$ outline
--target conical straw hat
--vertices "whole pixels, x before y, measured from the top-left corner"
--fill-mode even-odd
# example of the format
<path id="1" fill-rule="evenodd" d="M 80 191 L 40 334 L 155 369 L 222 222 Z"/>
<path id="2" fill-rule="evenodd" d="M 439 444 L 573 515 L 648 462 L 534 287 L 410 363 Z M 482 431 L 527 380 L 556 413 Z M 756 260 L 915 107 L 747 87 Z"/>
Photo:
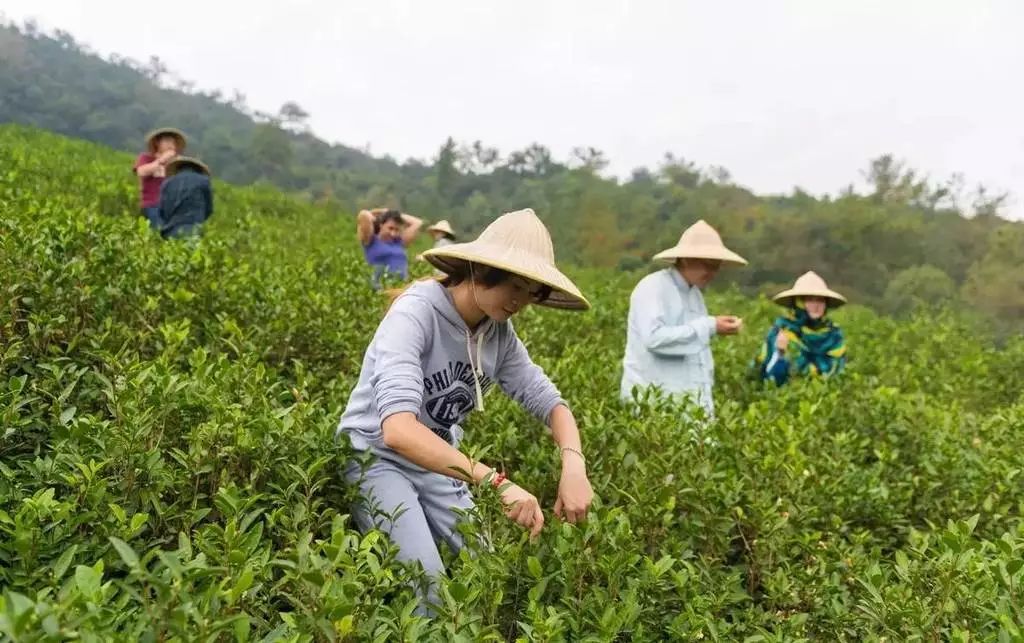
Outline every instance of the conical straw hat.
<path id="1" fill-rule="evenodd" d="M 428 232 L 433 231 L 441 232 L 455 238 L 456 236 L 449 223 L 447 220 L 443 220 L 434 224 L 427 228 Z"/>
<path id="2" fill-rule="evenodd" d="M 155 152 L 155 140 L 161 136 L 171 136 L 177 139 L 177 150 L 180 154 L 187 147 L 187 138 L 181 130 L 175 128 L 163 127 L 151 131 L 145 136 L 146 143 L 151 152 Z"/>
<path id="3" fill-rule="evenodd" d="M 679 259 L 687 258 L 717 260 L 727 263 L 739 265 L 746 265 L 747 261 L 742 257 L 729 249 L 724 245 L 718 232 L 702 219 L 684 231 L 677 245 L 654 256 L 654 260 L 673 263 Z"/>
<path id="4" fill-rule="evenodd" d="M 474 241 L 449 245 L 425 251 L 422 257 L 443 272 L 449 274 L 456 271 L 465 261 L 501 269 L 552 288 L 552 293 L 541 305 L 554 308 L 577 310 L 588 309 L 590 305 L 573 282 L 555 266 L 553 246 L 549 232 L 531 208 L 502 215 L 492 222 Z"/>
<path id="5" fill-rule="evenodd" d="M 183 166 L 192 166 L 208 176 L 210 175 L 210 170 L 208 166 L 200 160 L 195 158 L 184 156 L 180 156 L 175 158 L 166 165 L 166 172 L 168 176 L 174 175 L 181 170 Z"/>
<path id="6" fill-rule="evenodd" d="M 797 279 L 793 287 L 776 295 L 773 299 L 778 304 L 789 307 L 793 306 L 795 299 L 799 297 L 820 297 L 826 299 L 828 307 L 832 309 L 838 308 L 846 303 L 846 298 L 839 293 L 829 289 L 824 279 L 811 270 Z"/>

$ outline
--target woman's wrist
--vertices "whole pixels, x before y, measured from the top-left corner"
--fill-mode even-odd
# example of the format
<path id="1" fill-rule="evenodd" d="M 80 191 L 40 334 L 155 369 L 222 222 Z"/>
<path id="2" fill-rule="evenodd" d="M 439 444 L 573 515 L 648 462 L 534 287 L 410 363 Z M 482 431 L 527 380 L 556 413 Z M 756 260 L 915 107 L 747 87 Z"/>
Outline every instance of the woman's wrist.
<path id="1" fill-rule="evenodd" d="M 477 461 L 473 466 L 472 471 L 472 480 L 473 484 L 482 484 L 490 480 L 493 480 L 498 474 L 497 470 Z"/>
<path id="2" fill-rule="evenodd" d="M 585 456 L 579 448 L 565 446 L 559 448 L 563 471 L 567 469 L 572 470 L 586 470 L 586 460 Z"/>
<path id="3" fill-rule="evenodd" d="M 488 485 L 496 489 L 500 490 L 507 485 L 514 484 L 505 473 L 496 469 L 488 467 L 484 467 L 486 473 L 480 478 L 476 480 L 476 485 Z"/>

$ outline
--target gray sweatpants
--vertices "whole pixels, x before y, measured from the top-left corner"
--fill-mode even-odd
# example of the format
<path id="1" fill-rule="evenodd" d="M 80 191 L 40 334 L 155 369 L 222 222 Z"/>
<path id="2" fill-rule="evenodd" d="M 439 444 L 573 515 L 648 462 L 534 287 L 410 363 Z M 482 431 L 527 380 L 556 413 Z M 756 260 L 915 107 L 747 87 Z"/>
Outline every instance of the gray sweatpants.
<path id="1" fill-rule="evenodd" d="M 346 471 L 346 479 L 353 484 L 359 484 L 362 500 L 353 507 L 353 517 L 358 528 L 364 532 L 376 528 L 386 533 L 398 548 L 398 559 L 404 562 L 420 562 L 428 577 L 430 585 L 419 596 L 428 605 L 438 603 L 437 579 L 445 572 L 438 546 L 443 541 L 454 551 L 459 551 L 464 544 L 455 527 L 460 517 L 453 509 L 472 509 L 474 504 L 466 483 L 437 473 L 407 468 L 400 463 L 383 457 L 377 457 L 364 469 L 356 462 L 351 462 Z M 431 610 L 420 608 L 420 614 L 429 614 Z"/>

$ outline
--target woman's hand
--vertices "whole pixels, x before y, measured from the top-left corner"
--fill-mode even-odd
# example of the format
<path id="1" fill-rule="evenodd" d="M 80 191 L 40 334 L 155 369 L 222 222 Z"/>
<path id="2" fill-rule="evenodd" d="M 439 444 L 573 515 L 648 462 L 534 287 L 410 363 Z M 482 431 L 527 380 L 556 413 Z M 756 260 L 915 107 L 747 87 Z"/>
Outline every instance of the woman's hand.
<path id="1" fill-rule="evenodd" d="M 571 523 L 576 524 L 584 521 L 593 499 L 594 494 L 585 469 L 583 461 L 577 454 L 570 452 L 563 452 L 563 464 L 558 491 L 558 496 L 554 508 L 554 512 L 558 517 Z"/>
<path id="2" fill-rule="evenodd" d="M 787 350 L 790 339 L 788 335 L 784 332 L 780 331 L 777 335 L 776 339 L 775 344 L 776 349 L 781 353 L 783 353 Z"/>
<path id="3" fill-rule="evenodd" d="M 505 515 L 524 528 L 529 529 L 531 539 L 536 538 L 542 530 L 544 522 L 544 517 L 537 498 L 522 488 L 512 483 L 508 483 L 500 493 L 501 501 L 506 507 Z"/>

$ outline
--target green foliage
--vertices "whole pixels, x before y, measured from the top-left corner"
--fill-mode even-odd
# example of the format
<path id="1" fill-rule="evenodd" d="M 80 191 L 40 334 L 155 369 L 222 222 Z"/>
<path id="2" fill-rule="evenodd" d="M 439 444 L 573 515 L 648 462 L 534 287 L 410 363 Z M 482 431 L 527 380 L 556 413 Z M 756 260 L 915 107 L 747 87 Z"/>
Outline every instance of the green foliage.
<path id="1" fill-rule="evenodd" d="M 966 299 L 983 311 L 991 313 L 1001 319 L 1013 322 L 1024 318 L 1024 232 L 1024 226 L 1006 224 L 992 231 L 988 252 L 971 269 L 964 287 L 964 295 Z"/>
<path id="2" fill-rule="evenodd" d="M 932 265 L 924 265 L 908 268 L 896 274 L 887 286 L 883 302 L 884 309 L 891 313 L 903 315 L 936 304 L 947 304 L 956 300 L 958 294 L 956 284 L 946 273 Z"/>
<path id="3" fill-rule="evenodd" d="M 636 276 L 596 269 L 571 271 L 596 306 L 584 315 L 528 308 L 516 323 L 532 354 L 560 386 L 579 416 L 597 501 L 585 526 L 549 523 L 536 545 L 503 517 L 493 490 L 479 490 L 477 520 L 464 526 L 470 542 L 491 545 L 453 558 L 441 613 L 431 623 L 413 616 L 412 570 L 400 567 L 382 534 L 358 535 L 346 516 L 354 493 L 340 475 L 349 451 L 332 433 L 384 304 L 366 288 L 369 276 L 352 235 L 351 220 L 270 191 L 217 184 L 218 207 L 205 236 L 196 243 L 162 242 L 137 215 L 127 156 L 17 126 L 0 127 L 0 542 L 0 635 L 15 640 L 588 640 L 1016 640 L 1024 636 L 1021 600 L 1024 577 L 1024 482 L 1019 449 L 1024 437 L 1024 341 L 1000 347 L 955 314 L 938 312 L 896 323 L 855 305 L 839 312 L 853 356 L 847 374 L 831 382 L 800 382 L 779 391 L 750 383 L 745 370 L 776 310 L 733 289 L 715 290 L 711 308 L 745 316 L 749 333 L 716 343 L 720 420 L 703 431 L 685 420 L 685 410 L 652 398 L 637 413 L 616 400 L 627 300 Z M 466 425 L 470 448 L 503 467 L 550 508 L 557 490 L 557 452 L 514 403 L 497 396 Z M 572 170 L 581 190 L 595 179 L 584 170 Z"/>

